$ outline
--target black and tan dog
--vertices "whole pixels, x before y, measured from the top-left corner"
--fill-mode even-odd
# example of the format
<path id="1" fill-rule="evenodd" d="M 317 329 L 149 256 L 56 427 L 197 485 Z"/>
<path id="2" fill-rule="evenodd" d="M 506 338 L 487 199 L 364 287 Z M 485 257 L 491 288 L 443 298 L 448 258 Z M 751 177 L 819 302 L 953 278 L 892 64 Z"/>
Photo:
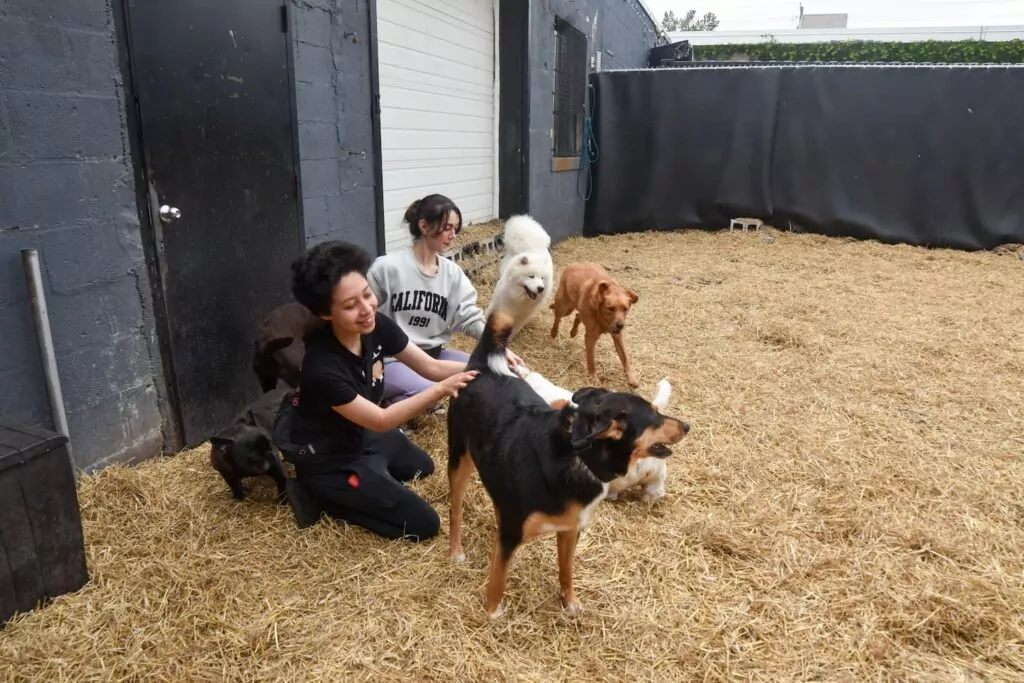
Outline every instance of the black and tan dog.
<path id="1" fill-rule="evenodd" d="M 521 378 L 494 372 L 488 362 L 490 356 L 503 360 L 512 322 L 511 317 L 497 311 L 490 315 L 484 332 L 468 363 L 468 368 L 481 374 L 452 400 L 448 413 L 450 509 L 450 559 L 464 562 L 461 534 L 463 506 L 468 483 L 475 467 L 494 506 L 497 524 L 485 608 L 492 618 L 500 617 L 510 562 L 517 547 L 544 535 L 556 533 L 562 604 L 573 615 L 582 609 L 573 590 L 574 553 L 580 531 L 590 522 L 596 508 L 608 493 L 609 482 L 626 473 L 634 460 L 649 456 L 664 458 L 671 454 L 670 445 L 679 442 L 689 430 L 689 424 L 660 414 L 654 406 L 637 395 L 584 387 L 559 409 L 548 404 Z"/>

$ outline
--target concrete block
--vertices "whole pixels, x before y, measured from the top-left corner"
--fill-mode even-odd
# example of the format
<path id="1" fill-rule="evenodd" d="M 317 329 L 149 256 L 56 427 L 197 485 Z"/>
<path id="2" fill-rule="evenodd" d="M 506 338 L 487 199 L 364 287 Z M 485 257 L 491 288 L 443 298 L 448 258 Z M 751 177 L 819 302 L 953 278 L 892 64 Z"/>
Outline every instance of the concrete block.
<path id="1" fill-rule="evenodd" d="M 353 114 L 347 111 L 343 116 L 339 130 L 339 134 L 342 157 L 354 157 L 359 160 L 366 159 L 371 159 L 374 152 L 372 125 L 368 114 Z"/>
<path id="2" fill-rule="evenodd" d="M 292 7 L 299 9 L 311 8 L 329 11 L 333 10 L 333 0 L 292 0 Z"/>
<path id="3" fill-rule="evenodd" d="M 366 129 L 369 129 L 370 112 L 372 111 L 372 103 L 368 80 L 351 73 L 345 74 L 339 73 L 338 80 L 337 107 L 340 116 L 347 121 L 366 120 Z"/>
<path id="4" fill-rule="evenodd" d="M 303 43 L 295 43 L 295 77 L 297 82 L 316 83 L 330 83 L 334 70 L 334 62 L 330 48 L 316 46 Z"/>
<path id="5" fill-rule="evenodd" d="M 68 30 L 54 26 L 33 23 L 5 17 L 0 17 L 0 59 L 0 82 L 12 89 L 95 94 L 112 96 L 116 93 L 115 75 L 117 71 L 116 54 L 112 37 L 105 34 Z"/>
<path id="6" fill-rule="evenodd" d="M 0 305 L 16 301 L 26 301 L 29 297 L 21 259 L 21 249 L 39 248 L 38 231 L 32 230 L 3 230 L 0 223 Z"/>
<path id="7" fill-rule="evenodd" d="M 124 207 L 133 207 L 135 203 L 131 176 L 122 159 L 82 163 L 50 162 L 6 166 L 0 174 L 0 231 L 14 228 L 55 227 L 79 221 L 109 219 Z"/>
<path id="8" fill-rule="evenodd" d="M 300 42 L 321 47 L 330 47 L 333 29 L 332 17 L 330 11 L 312 7 L 306 7 L 295 5 L 293 9 L 293 24 L 295 39 Z"/>
<path id="9" fill-rule="evenodd" d="M 158 454 L 161 421 L 155 389 L 151 384 L 143 384 L 118 393 L 100 403 L 67 411 L 73 452 L 77 466 L 88 472 L 104 461 L 121 460 L 126 453 L 135 451 L 151 442 L 152 455 Z"/>
<path id="10" fill-rule="evenodd" d="M 0 412 L 5 422 L 17 425 L 33 426 L 53 430 L 54 426 L 51 417 L 41 362 L 36 361 L 0 371 L 0 386 L 4 387 L 0 394 Z"/>
<path id="11" fill-rule="evenodd" d="M 27 299 L 19 302 L 15 302 L 0 306 L 0 328 L 3 338 L 3 351 L 0 355 L 0 371 L 7 370 L 20 366 L 41 363 L 40 359 L 30 304 Z M 53 318 L 51 313 L 51 328 Z M 5 387 L 0 393 L 6 391 Z"/>
<path id="12" fill-rule="evenodd" d="M 57 292 L 66 292 L 94 283 L 126 275 L 133 266 L 132 260 L 119 241 L 117 228 L 112 222 L 90 222 L 71 228 L 44 232 L 40 237 L 41 247 L 40 259 L 52 289 Z"/>
<path id="13" fill-rule="evenodd" d="M 328 80 L 327 84 L 296 82 L 296 96 L 297 118 L 298 122 L 310 122 L 335 123 L 339 117 L 334 88 L 330 86 Z"/>
<path id="14" fill-rule="evenodd" d="M 67 294 L 54 293 L 48 299 L 55 350 L 58 355 L 69 355 L 91 346 L 109 344 L 110 340 L 142 333 L 143 319 L 142 303 L 134 276 L 127 275 L 117 279 L 88 286 Z"/>
<path id="15" fill-rule="evenodd" d="M 376 209 L 374 191 L 373 186 L 361 187 L 343 193 L 328 200 L 329 205 L 330 227 L 331 231 L 346 230 L 356 225 L 375 224 Z"/>
<path id="16" fill-rule="evenodd" d="M 339 164 L 340 172 L 339 176 L 342 192 L 350 192 L 358 188 L 372 187 L 375 181 L 371 154 L 368 149 L 366 153 L 349 153 L 341 158 Z"/>
<path id="17" fill-rule="evenodd" d="M 301 160 L 301 179 L 303 198 L 321 196 L 330 196 L 339 193 L 340 182 L 338 161 L 334 158 L 324 160 Z"/>
<path id="18" fill-rule="evenodd" d="M 337 159 L 339 155 L 338 132 L 336 124 L 332 123 L 303 122 L 298 125 L 299 139 L 299 150 L 300 158 L 304 160 Z"/>
<path id="19" fill-rule="evenodd" d="M 9 119 L 7 115 L 4 92 L 0 91 L 0 164 L 13 155 L 14 149 L 14 144 L 11 135 L 11 127 Z"/>
<path id="20" fill-rule="evenodd" d="M 90 347 L 68 355 L 58 355 L 57 361 L 61 377 L 67 411 L 78 410 L 106 401 L 125 390 L 146 382 L 152 383 L 152 375 L 146 341 L 140 334 L 110 340 L 108 344 Z"/>
<path id="21" fill-rule="evenodd" d="M 65 27 L 98 32 L 107 32 L 113 29 L 110 24 L 110 8 L 107 2 L 76 0 L 64 0 L 60 2 L 39 2 L 39 0 L 4 0 L 2 8 L 5 15 Z"/>
<path id="22" fill-rule="evenodd" d="M 372 255 L 377 255 L 376 230 L 375 224 L 360 224 L 341 229 L 333 229 L 327 234 L 322 236 L 318 236 L 308 240 L 308 246 L 312 246 L 317 243 L 328 240 L 340 240 L 350 242 L 358 245 L 364 248 Z"/>
<path id="23" fill-rule="evenodd" d="M 350 32 L 356 32 L 363 36 L 368 29 L 368 0 L 334 0 L 337 14 L 337 19 L 339 26 L 343 31 Z"/>
<path id="24" fill-rule="evenodd" d="M 320 196 L 318 197 L 308 197 L 303 200 L 304 218 L 304 230 L 307 237 L 325 234 L 330 230 L 329 214 L 328 209 L 329 206 L 327 197 Z"/>
<path id="25" fill-rule="evenodd" d="M 36 160 L 45 159 L 109 158 L 119 156 L 122 152 L 120 103 L 114 98 L 23 92 L 7 92 L 6 97 L 11 134 L 16 152 L 20 158 Z"/>

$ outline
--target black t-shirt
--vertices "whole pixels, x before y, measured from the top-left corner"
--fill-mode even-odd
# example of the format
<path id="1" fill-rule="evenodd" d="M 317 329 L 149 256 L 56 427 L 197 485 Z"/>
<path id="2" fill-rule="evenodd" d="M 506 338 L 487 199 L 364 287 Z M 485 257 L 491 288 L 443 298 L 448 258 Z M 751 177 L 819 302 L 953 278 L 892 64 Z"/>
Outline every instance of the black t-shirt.
<path id="1" fill-rule="evenodd" d="M 334 335 L 331 327 L 327 326 L 310 336 L 302 365 L 299 387 L 296 392 L 297 404 L 292 439 L 295 443 L 306 444 L 331 439 L 331 452 L 355 454 L 361 451 L 364 429 L 334 411 L 331 407 L 345 405 L 360 396 L 378 405 L 383 396 L 383 379 L 384 357 L 397 355 L 408 346 L 408 337 L 395 322 L 378 312 L 375 327 L 371 333 L 362 336 L 363 356 L 358 356 L 342 345 Z"/>

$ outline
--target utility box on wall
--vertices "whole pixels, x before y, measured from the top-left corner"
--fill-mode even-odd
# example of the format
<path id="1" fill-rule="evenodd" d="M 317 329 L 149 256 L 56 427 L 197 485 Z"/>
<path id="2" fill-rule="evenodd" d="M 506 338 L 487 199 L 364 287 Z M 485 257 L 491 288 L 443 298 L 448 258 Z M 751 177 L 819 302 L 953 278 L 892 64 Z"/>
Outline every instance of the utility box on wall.
<path id="1" fill-rule="evenodd" d="M 0 628 L 16 613 L 26 612 L 63 594 L 79 589 L 89 580 L 84 551 L 84 541 L 74 473 L 68 456 L 66 436 L 34 428 L 0 425 Z"/>

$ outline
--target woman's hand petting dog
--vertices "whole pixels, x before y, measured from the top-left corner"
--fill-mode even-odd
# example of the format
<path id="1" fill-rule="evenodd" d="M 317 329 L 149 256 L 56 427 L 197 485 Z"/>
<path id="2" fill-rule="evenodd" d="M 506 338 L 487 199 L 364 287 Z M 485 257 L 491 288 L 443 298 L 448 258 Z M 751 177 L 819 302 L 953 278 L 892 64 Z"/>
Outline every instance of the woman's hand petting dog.
<path id="1" fill-rule="evenodd" d="M 523 359 L 509 349 L 506 349 L 506 356 L 510 370 L 511 368 L 514 372 L 518 366 L 523 366 L 524 364 Z"/>
<path id="2" fill-rule="evenodd" d="M 474 370 L 472 371 L 460 372 L 445 379 L 437 384 L 443 393 L 443 396 L 448 396 L 452 398 L 456 398 L 459 391 L 467 386 L 469 382 L 478 377 L 479 371 Z"/>

